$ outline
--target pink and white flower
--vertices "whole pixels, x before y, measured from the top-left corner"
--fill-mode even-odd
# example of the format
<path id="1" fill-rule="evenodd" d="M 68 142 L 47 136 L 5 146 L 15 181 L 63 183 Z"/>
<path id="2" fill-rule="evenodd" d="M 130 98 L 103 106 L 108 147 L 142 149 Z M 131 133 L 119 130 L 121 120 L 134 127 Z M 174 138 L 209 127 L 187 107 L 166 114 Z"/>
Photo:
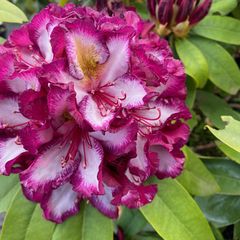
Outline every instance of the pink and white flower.
<path id="1" fill-rule="evenodd" d="M 110 16 L 86 7 L 76 7 L 71 4 L 63 8 L 51 4 L 34 17 L 31 22 L 14 31 L 0 48 L 0 87 L 0 174 L 18 173 L 24 194 L 30 200 L 40 203 L 46 218 L 59 223 L 79 211 L 79 202 L 86 199 L 101 212 L 111 218 L 117 218 L 119 206 L 124 205 L 130 208 L 138 208 L 152 201 L 157 191 L 156 185 L 145 185 L 145 181 L 151 176 L 155 175 L 159 178 L 176 177 L 182 170 L 184 158 L 180 148 L 187 142 L 189 130 L 184 121 L 191 117 L 184 103 L 186 92 L 184 71 L 181 62 L 174 59 L 166 41 L 151 32 L 147 31 L 145 22 L 133 11 L 125 11 L 122 17 Z"/>

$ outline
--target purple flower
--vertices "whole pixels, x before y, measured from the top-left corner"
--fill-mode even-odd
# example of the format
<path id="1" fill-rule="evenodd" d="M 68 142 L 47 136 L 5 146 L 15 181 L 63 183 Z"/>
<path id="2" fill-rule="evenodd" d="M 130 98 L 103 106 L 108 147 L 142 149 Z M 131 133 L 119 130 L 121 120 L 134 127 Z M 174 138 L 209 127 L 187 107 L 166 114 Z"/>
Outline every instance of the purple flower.
<path id="1" fill-rule="evenodd" d="M 7 175 L 14 173 L 19 174 L 23 192 L 28 199 L 40 204 L 47 219 L 60 223 L 79 211 L 79 202 L 86 199 L 104 215 L 117 219 L 119 206 L 124 205 L 130 208 L 140 207 L 152 201 L 157 191 L 156 186 L 143 184 L 149 177 L 155 175 L 159 178 L 176 177 L 182 170 L 184 159 L 181 149 L 188 139 L 189 129 L 183 121 L 191 117 L 184 103 L 186 94 L 184 69 L 180 61 L 174 59 L 166 41 L 161 39 L 154 33 L 148 31 L 148 25 L 133 11 L 125 11 L 122 17 L 107 15 L 89 8 L 76 7 L 70 3 L 63 8 L 51 4 L 34 17 L 31 22 L 14 31 L 0 48 L 0 86 L 0 173 Z"/>
<path id="2" fill-rule="evenodd" d="M 148 8 L 151 15 L 156 24 L 156 32 L 162 36 L 166 36 L 172 32 L 179 37 L 183 37 L 187 35 L 192 26 L 193 26 L 203 19 L 207 15 L 211 5 L 212 0 L 202 0 L 204 1 L 196 0 L 148 0 Z"/>

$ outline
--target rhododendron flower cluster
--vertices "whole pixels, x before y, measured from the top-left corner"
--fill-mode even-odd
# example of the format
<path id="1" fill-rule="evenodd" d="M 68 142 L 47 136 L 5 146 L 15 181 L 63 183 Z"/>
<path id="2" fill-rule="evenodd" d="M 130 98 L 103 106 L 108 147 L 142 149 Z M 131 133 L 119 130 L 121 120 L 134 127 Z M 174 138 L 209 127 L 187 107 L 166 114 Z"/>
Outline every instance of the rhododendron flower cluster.
<path id="1" fill-rule="evenodd" d="M 156 176 L 160 179 L 179 175 L 183 167 L 184 157 L 180 149 L 187 141 L 189 130 L 184 120 L 190 118 L 190 114 L 184 102 L 186 93 L 184 69 L 181 62 L 174 59 L 166 41 L 161 39 L 154 33 L 149 32 L 148 24 L 142 21 L 134 11 L 127 11 L 118 16 L 110 16 L 89 8 L 77 7 L 71 4 L 63 8 L 51 4 L 34 17 L 31 22 L 14 31 L 0 48 L 0 173 L 7 175 L 14 173 L 19 174 L 23 192 L 28 199 L 40 204 L 46 218 L 59 223 L 79 211 L 80 201 L 86 199 L 104 215 L 117 219 L 119 206 L 123 205 L 130 208 L 138 208 L 152 201 L 157 191 L 156 185 L 146 185 L 145 181 L 151 176 Z"/>
<path id="2" fill-rule="evenodd" d="M 148 8 L 152 18 L 156 24 L 156 32 L 162 36 L 166 36 L 172 32 L 179 37 L 183 37 L 187 35 L 191 28 L 204 18 L 208 13 L 212 4 L 212 0 L 148 0 Z"/>

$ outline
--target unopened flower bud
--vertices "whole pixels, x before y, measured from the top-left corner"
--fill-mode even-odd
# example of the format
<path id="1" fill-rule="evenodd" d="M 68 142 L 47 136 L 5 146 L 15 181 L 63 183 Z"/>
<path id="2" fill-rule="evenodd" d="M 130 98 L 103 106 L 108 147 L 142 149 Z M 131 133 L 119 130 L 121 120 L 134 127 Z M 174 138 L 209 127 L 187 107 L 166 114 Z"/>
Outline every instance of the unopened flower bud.
<path id="1" fill-rule="evenodd" d="M 212 0 L 202 0 L 204 1 L 196 0 L 148 0 L 148 8 L 151 15 L 156 24 L 156 30 L 159 35 L 164 36 L 168 35 L 172 32 L 179 37 L 183 37 L 187 35 L 192 26 L 196 24 L 200 21 L 207 15 L 211 5 Z"/>

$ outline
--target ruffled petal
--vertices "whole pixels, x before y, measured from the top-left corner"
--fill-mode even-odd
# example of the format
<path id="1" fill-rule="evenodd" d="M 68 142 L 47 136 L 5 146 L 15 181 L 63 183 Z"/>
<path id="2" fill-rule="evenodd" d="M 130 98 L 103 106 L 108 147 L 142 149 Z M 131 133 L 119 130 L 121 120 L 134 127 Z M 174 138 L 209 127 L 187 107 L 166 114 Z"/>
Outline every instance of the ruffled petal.
<path id="1" fill-rule="evenodd" d="M 4 174 L 9 175 L 10 173 L 11 168 L 15 162 L 16 162 L 18 157 L 23 153 L 27 151 L 21 146 L 23 145 L 17 144 L 17 138 L 9 138 L 11 139 L 1 140 L 0 141 L 0 174 Z"/>
<path id="2" fill-rule="evenodd" d="M 90 133 L 90 135 L 99 140 L 103 146 L 109 150 L 112 153 L 116 154 L 120 152 L 120 153 L 130 144 L 136 139 L 137 127 L 136 123 L 132 121 L 129 121 L 126 125 L 116 128 L 111 128 L 106 132 L 99 131 Z"/>
<path id="3" fill-rule="evenodd" d="M 75 96 L 74 92 L 69 90 L 70 89 L 64 89 L 60 87 L 52 86 L 49 91 L 47 99 L 49 112 L 50 116 L 54 117 L 55 118 L 62 116 L 64 113 L 68 113 L 71 108 L 71 105 L 75 105 L 75 102 L 70 100 L 72 100 L 72 95 L 73 97 Z"/>
<path id="4" fill-rule="evenodd" d="M 52 140 L 53 136 L 53 131 L 52 127 L 48 124 L 43 125 L 39 125 L 32 123 L 33 124 L 28 124 L 27 126 L 20 130 L 19 135 L 21 142 L 26 150 L 27 150 L 31 153 L 35 154 L 38 152 L 38 148 L 42 145 Z"/>
<path id="5" fill-rule="evenodd" d="M 108 59 L 106 63 L 104 65 L 101 74 L 101 84 L 102 86 L 117 79 L 119 77 L 127 73 L 128 69 L 130 53 L 129 44 L 129 37 L 127 36 L 122 35 L 122 36 L 117 35 L 117 36 L 110 38 L 108 42 L 107 41 L 107 46 L 110 54 Z"/>
<path id="6" fill-rule="evenodd" d="M 69 145 L 62 146 L 61 143 L 56 143 L 50 145 L 38 155 L 32 164 L 28 169 L 21 173 L 20 178 L 23 186 L 34 191 L 43 190 L 41 189 L 47 190 L 51 188 L 55 188 L 59 186 L 68 180 L 80 162 L 76 159 L 74 160 L 70 159 L 66 162 L 64 161 L 67 155 L 70 146 Z"/>
<path id="7" fill-rule="evenodd" d="M 46 189 L 40 188 L 42 189 L 35 190 L 27 188 L 22 185 L 21 185 L 24 196 L 29 200 L 35 202 L 39 203 L 42 202 L 44 195 L 49 194 L 49 191 L 51 190 L 46 191 Z"/>
<path id="8" fill-rule="evenodd" d="M 176 119 L 177 118 L 181 118 L 186 120 L 192 117 L 188 109 L 184 103 L 184 102 L 178 99 L 161 99 L 156 103 L 156 107 L 160 109 L 160 111 L 161 115 L 159 119 L 162 124 L 166 123 L 167 121 Z"/>
<path id="9" fill-rule="evenodd" d="M 51 62 L 53 58 L 52 47 L 51 48 L 50 37 L 51 31 L 48 30 L 48 24 L 54 24 L 53 21 L 54 21 L 50 14 L 48 9 L 45 9 L 33 17 L 31 24 L 27 25 L 29 26 L 29 31 L 31 40 L 38 45 L 39 48 L 43 57 L 45 58 L 46 62 Z"/>
<path id="10" fill-rule="evenodd" d="M 155 162 L 156 176 L 161 179 L 164 178 L 170 177 L 174 178 L 178 176 L 181 172 L 183 168 L 184 161 L 184 157 L 183 153 L 179 150 L 176 149 L 170 150 L 160 145 L 151 145 L 149 149 L 149 153 L 150 152 L 152 156 L 152 160 Z"/>
<path id="11" fill-rule="evenodd" d="M 33 44 L 31 40 L 30 39 L 28 28 L 28 25 L 24 25 L 20 28 L 12 31 L 13 32 L 9 35 L 8 39 L 11 45 L 24 47 L 28 47 L 32 45 Z"/>
<path id="12" fill-rule="evenodd" d="M 29 120 L 22 115 L 19 111 L 18 101 L 16 98 L 12 98 L 8 97 L 10 98 L 0 98 L 0 128 L 11 127 L 20 126 L 29 121 Z"/>
<path id="13" fill-rule="evenodd" d="M 17 93 L 21 93 L 27 90 L 31 89 L 35 91 L 40 91 L 41 87 L 37 77 L 36 75 L 36 71 L 35 69 L 32 69 L 18 73 L 14 73 L 8 81 L 6 81 L 6 84 L 8 88 L 11 92 Z"/>
<path id="14" fill-rule="evenodd" d="M 112 218 L 112 219 L 116 219 L 118 216 L 118 207 L 114 206 L 116 205 L 111 204 L 111 202 L 113 199 L 112 193 L 113 193 L 114 188 L 109 187 L 106 185 L 104 185 L 104 191 L 105 191 L 104 195 L 93 195 L 90 199 L 91 204 L 96 208 L 102 213 L 106 216 Z"/>
<path id="15" fill-rule="evenodd" d="M 9 77 L 14 71 L 13 56 L 11 53 L 3 53 L 2 55 L 1 53 L 0 60 L 0 64 L 1 68 L 0 75 L 0 81 L 2 81 Z"/>
<path id="16" fill-rule="evenodd" d="M 42 92 L 37 92 L 33 90 L 30 89 L 22 93 L 19 98 L 19 102 L 20 112 L 26 117 L 30 119 L 39 120 L 44 120 L 48 119 L 48 113 L 47 102 L 45 94 Z"/>
<path id="17" fill-rule="evenodd" d="M 100 35 L 96 29 L 91 21 L 78 20 L 74 22 L 67 24 L 68 30 L 69 30 L 66 34 L 66 50 L 68 58 L 70 71 L 73 76 L 81 80 L 84 76 L 93 78 L 94 70 L 96 72 L 97 64 L 101 64 L 105 62 L 108 56 L 108 52 L 106 47 L 102 44 Z"/>
<path id="18" fill-rule="evenodd" d="M 79 152 L 81 156 L 81 161 L 77 170 L 74 174 L 71 181 L 72 182 L 74 191 L 77 191 L 81 195 L 85 197 L 90 197 L 94 194 L 103 194 L 104 192 L 102 180 L 102 166 L 103 154 L 103 150 L 100 144 L 94 138 L 89 138 L 90 142 L 83 140 L 79 147 Z"/>
<path id="19" fill-rule="evenodd" d="M 181 61 L 170 58 L 169 60 L 166 60 L 165 64 L 167 69 L 167 73 L 165 77 L 168 80 L 163 84 L 162 84 L 157 88 L 155 88 L 155 91 L 163 98 L 172 98 L 170 97 L 176 98 L 185 99 L 186 95 L 186 91 L 185 80 L 186 78 L 183 65 Z"/>
<path id="20" fill-rule="evenodd" d="M 112 204 L 117 205 L 123 205 L 129 208 L 139 208 L 151 202 L 152 202 L 153 199 L 157 192 L 157 186 L 155 185 L 142 186 L 138 186 L 131 184 L 133 185 L 128 185 L 124 187 L 124 189 L 117 194 L 116 195 L 112 201 Z"/>
<path id="21" fill-rule="evenodd" d="M 138 135 L 136 145 L 136 152 L 137 156 L 134 158 L 130 159 L 129 163 L 129 167 L 130 173 L 134 175 L 135 176 L 134 179 L 138 177 L 139 177 L 140 182 L 142 182 L 146 180 L 150 175 L 151 171 L 151 168 L 150 161 L 147 155 L 148 148 L 148 144 L 147 139 Z"/>
<path id="22" fill-rule="evenodd" d="M 51 38 L 50 40 L 54 57 L 56 60 L 56 58 L 60 58 L 64 56 L 65 52 L 65 39 L 64 34 L 65 36 L 65 31 L 60 27 L 55 27 L 52 32 L 51 34 Z"/>
<path id="23" fill-rule="evenodd" d="M 94 130 L 107 130 L 110 124 L 114 117 L 114 113 L 110 112 L 105 115 L 104 115 L 100 112 L 99 108 L 96 103 L 91 96 L 85 96 L 83 100 L 80 105 L 80 111 L 83 115 L 84 119 L 91 125 Z"/>
<path id="24" fill-rule="evenodd" d="M 45 81 L 47 81 L 47 83 L 59 84 L 68 85 L 72 85 L 73 83 L 75 94 L 76 92 L 76 99 L 78 104 L 82 101 L 83 97 L 87 95 L 87 94 L 81 87 L 79 80 L 78 80 L 71 75 L 70 74 L 68 70 L 68 67 L 65 61 L 63 60 L 59 60 L 55 61 L 50 64 L 43 66 L 44 72 L 43 76 Z"/>
<path id="25" fill-rule="evenodd" d="M 162 127 L 161 133 L 162 137 L 164 136 L 163 142 L 164 141 L 172 145 L 176 145 L 176 144 L 181 147 L 187 142 L 190 132 L 189 126 L 188 125 L 183 123 L 180 121 L 179 121 L 174 124 L 170 125 L 166 125 L 163 129 Z"/>
<path id="26" fill-rule="evenodd" d="M 77 193 L 72 190 L 72 185 L 68 183 L 67 183 L 52 191 L 50 195 L 44 198 L 42 202 L 41 201 L 41 206 L 44 211 L 44 215 L 46 219 L 50 220 L 57 223 L 61 223 L 70 216 L 75 215 L 79 210 L 79 205 L 80 200 Z"/>
<path id="27" fill-rule="evenodd" d="M 112 87 L 108 87 L 106 91 L 107 92 L 116 98 L 120 101 L 122 107 L 126 108 L 130 108 L 142 106 L 144 103 L 143 99 L 146 95 L 147 94 L 145 89 L 144 88 L 144 87 L 139 80 L 133 77 L 129 76 L 124 76 L 122 77 L 117 79 Z"/>

